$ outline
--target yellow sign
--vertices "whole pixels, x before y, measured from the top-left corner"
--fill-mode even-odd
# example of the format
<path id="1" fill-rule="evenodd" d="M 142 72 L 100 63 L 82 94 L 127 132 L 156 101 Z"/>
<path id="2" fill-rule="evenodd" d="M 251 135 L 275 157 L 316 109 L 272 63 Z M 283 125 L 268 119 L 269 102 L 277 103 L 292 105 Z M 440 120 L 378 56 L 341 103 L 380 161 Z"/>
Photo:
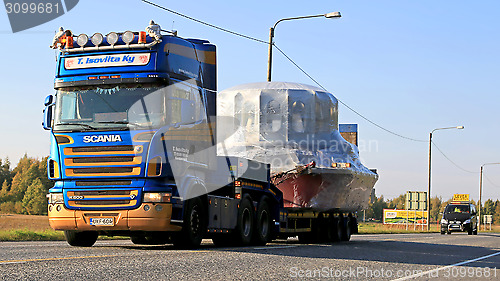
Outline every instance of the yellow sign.
<path id="1" fill-rule="evenodd" d="M 427 215 L 427 211 L 411 210 L 403 210 L 387 209 L 383 209 L 383 224 L 404 224 L 408 223 L 413 224 L 426 224 Z"/>
<path id="2" fill-rule="evenodd" d="M 469 194 L 454 194 L 453 197 L 452 201 L 456 201 L 469 202 Z"/>

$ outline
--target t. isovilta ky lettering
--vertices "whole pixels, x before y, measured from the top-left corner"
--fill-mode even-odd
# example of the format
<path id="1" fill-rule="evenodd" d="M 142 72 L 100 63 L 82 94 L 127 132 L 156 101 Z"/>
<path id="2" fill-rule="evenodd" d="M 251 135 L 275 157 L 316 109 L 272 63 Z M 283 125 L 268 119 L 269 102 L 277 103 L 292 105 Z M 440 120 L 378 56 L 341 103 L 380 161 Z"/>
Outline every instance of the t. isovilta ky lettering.
<path id="1" fill-rule="evenodd" d="M 86 143 L 93 142 L 91 143 L 106 142 L 121 142 L 122 140 L 120 135 L 92 135 L 90 136 L 84 136 L 83 138 L 83 142 Z"/>
<path id="2" fill-rule="evenodd" d="M 96 64 L 100 63 L 115 62 L 120 62 L 133 63 L 133 62 L 135 58 L 136 57 L 128 55 L 118 56 L 112 56 L 108 55 L 108 56 L 96 58 L 87 57 L 85 61 L 84 58 L 78 58 L 78 64 L 92 64 L 96 63 Z"/>

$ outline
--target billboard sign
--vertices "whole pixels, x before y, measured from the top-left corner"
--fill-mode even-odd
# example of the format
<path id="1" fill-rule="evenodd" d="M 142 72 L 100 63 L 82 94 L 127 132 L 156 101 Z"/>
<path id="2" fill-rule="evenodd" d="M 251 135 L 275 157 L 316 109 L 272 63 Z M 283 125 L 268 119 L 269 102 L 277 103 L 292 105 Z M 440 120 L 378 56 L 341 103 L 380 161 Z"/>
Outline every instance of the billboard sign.
<path id="1" fill-rule="evenodd" d="M 383 224 L 410 224 L 425 225 L 427 221 L 427 212 L 422 210 L 407 210 L 387 209 L 383 209 Z"/>

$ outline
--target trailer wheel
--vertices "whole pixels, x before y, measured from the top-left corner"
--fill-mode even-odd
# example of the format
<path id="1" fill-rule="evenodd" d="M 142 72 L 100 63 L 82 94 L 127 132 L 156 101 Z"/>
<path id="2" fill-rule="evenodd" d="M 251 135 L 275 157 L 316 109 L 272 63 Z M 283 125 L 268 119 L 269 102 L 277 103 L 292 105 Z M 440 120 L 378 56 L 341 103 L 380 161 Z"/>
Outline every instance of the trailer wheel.
<path id="1" fill-rule="evenodd" d="M 254 208 L 251 202 L 248 197 L 241 200 L 239 204 L 237 221 L 237 225 L 235 231 L 235 238 L 239 245 L 245 246 L 250 244 L 252 239 L 254 224 Z"/>
<path id="2" fill-rule="evenodd" d="M 344 226 L 342 217 L 336 217 L 335 219 L 334 217 L 334 222 L 333 226 L 334 230 L 333 232 L 334 236 L 334 241 L 341 241 L 343 236 L 343 226 Z"/>
<path id="3" fill-rule="evenodd" d="M 172 237 L 173 243 L 175 247 L 188 249 L 197 247 L 200 245 L 204 235 L 207 231 L 207 220 L 204 215 L 205 214 L 203 204 L 201 199 L 199 197 L 188 200 L 186 203 L 183 220 L 182 231 L 175 233 Z"/>
<path id="4" fill-rule="evenodd" d="M 260 201 L 257 209 L 256 218 L 255 229 L 252 244 L 259 245 L 264 245 L 272 240 L 272 232 L 273 224 L 270 207 L 266 198 L 267 197 L 263 197 Z"/>
<path id="5" fill-rule="evenodd" d="M 345 217 L 343 221 L 344 221 L 344 225 L 342 233 L 342 241 L 349 241 L 351 237 L 352 232 L 351 225 L 351 221 L 349 217 Z"/>
<path id="6" fill-rule="evenodd" d="M 72 246 L 85 247 L 90 247 L 94 245 L 98 237 L 98 232 L 94 231 L 81 231 L 83 232 L 66 230 L 67 231 L 64 231 L 65 238 L 68 244 Z"/>

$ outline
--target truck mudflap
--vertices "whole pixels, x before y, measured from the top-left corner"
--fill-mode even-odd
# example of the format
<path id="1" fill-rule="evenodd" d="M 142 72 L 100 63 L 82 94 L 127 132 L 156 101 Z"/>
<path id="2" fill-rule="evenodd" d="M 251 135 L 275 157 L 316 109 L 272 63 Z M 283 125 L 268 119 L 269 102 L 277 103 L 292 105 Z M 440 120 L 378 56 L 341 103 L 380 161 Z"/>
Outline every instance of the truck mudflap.
<path id="1" fill-rule="evenodd" d="M 49 221 L 50 226 L 56 230 L 102 231 L 180 231 L 182 227 L 171 224 L 172 204 L 166 203 L 142 203 L 139 208 L 131 210 L 107 211 L 91 211 L 69 210 L 62 204 L 51 204 L 48 209 Z"/>

